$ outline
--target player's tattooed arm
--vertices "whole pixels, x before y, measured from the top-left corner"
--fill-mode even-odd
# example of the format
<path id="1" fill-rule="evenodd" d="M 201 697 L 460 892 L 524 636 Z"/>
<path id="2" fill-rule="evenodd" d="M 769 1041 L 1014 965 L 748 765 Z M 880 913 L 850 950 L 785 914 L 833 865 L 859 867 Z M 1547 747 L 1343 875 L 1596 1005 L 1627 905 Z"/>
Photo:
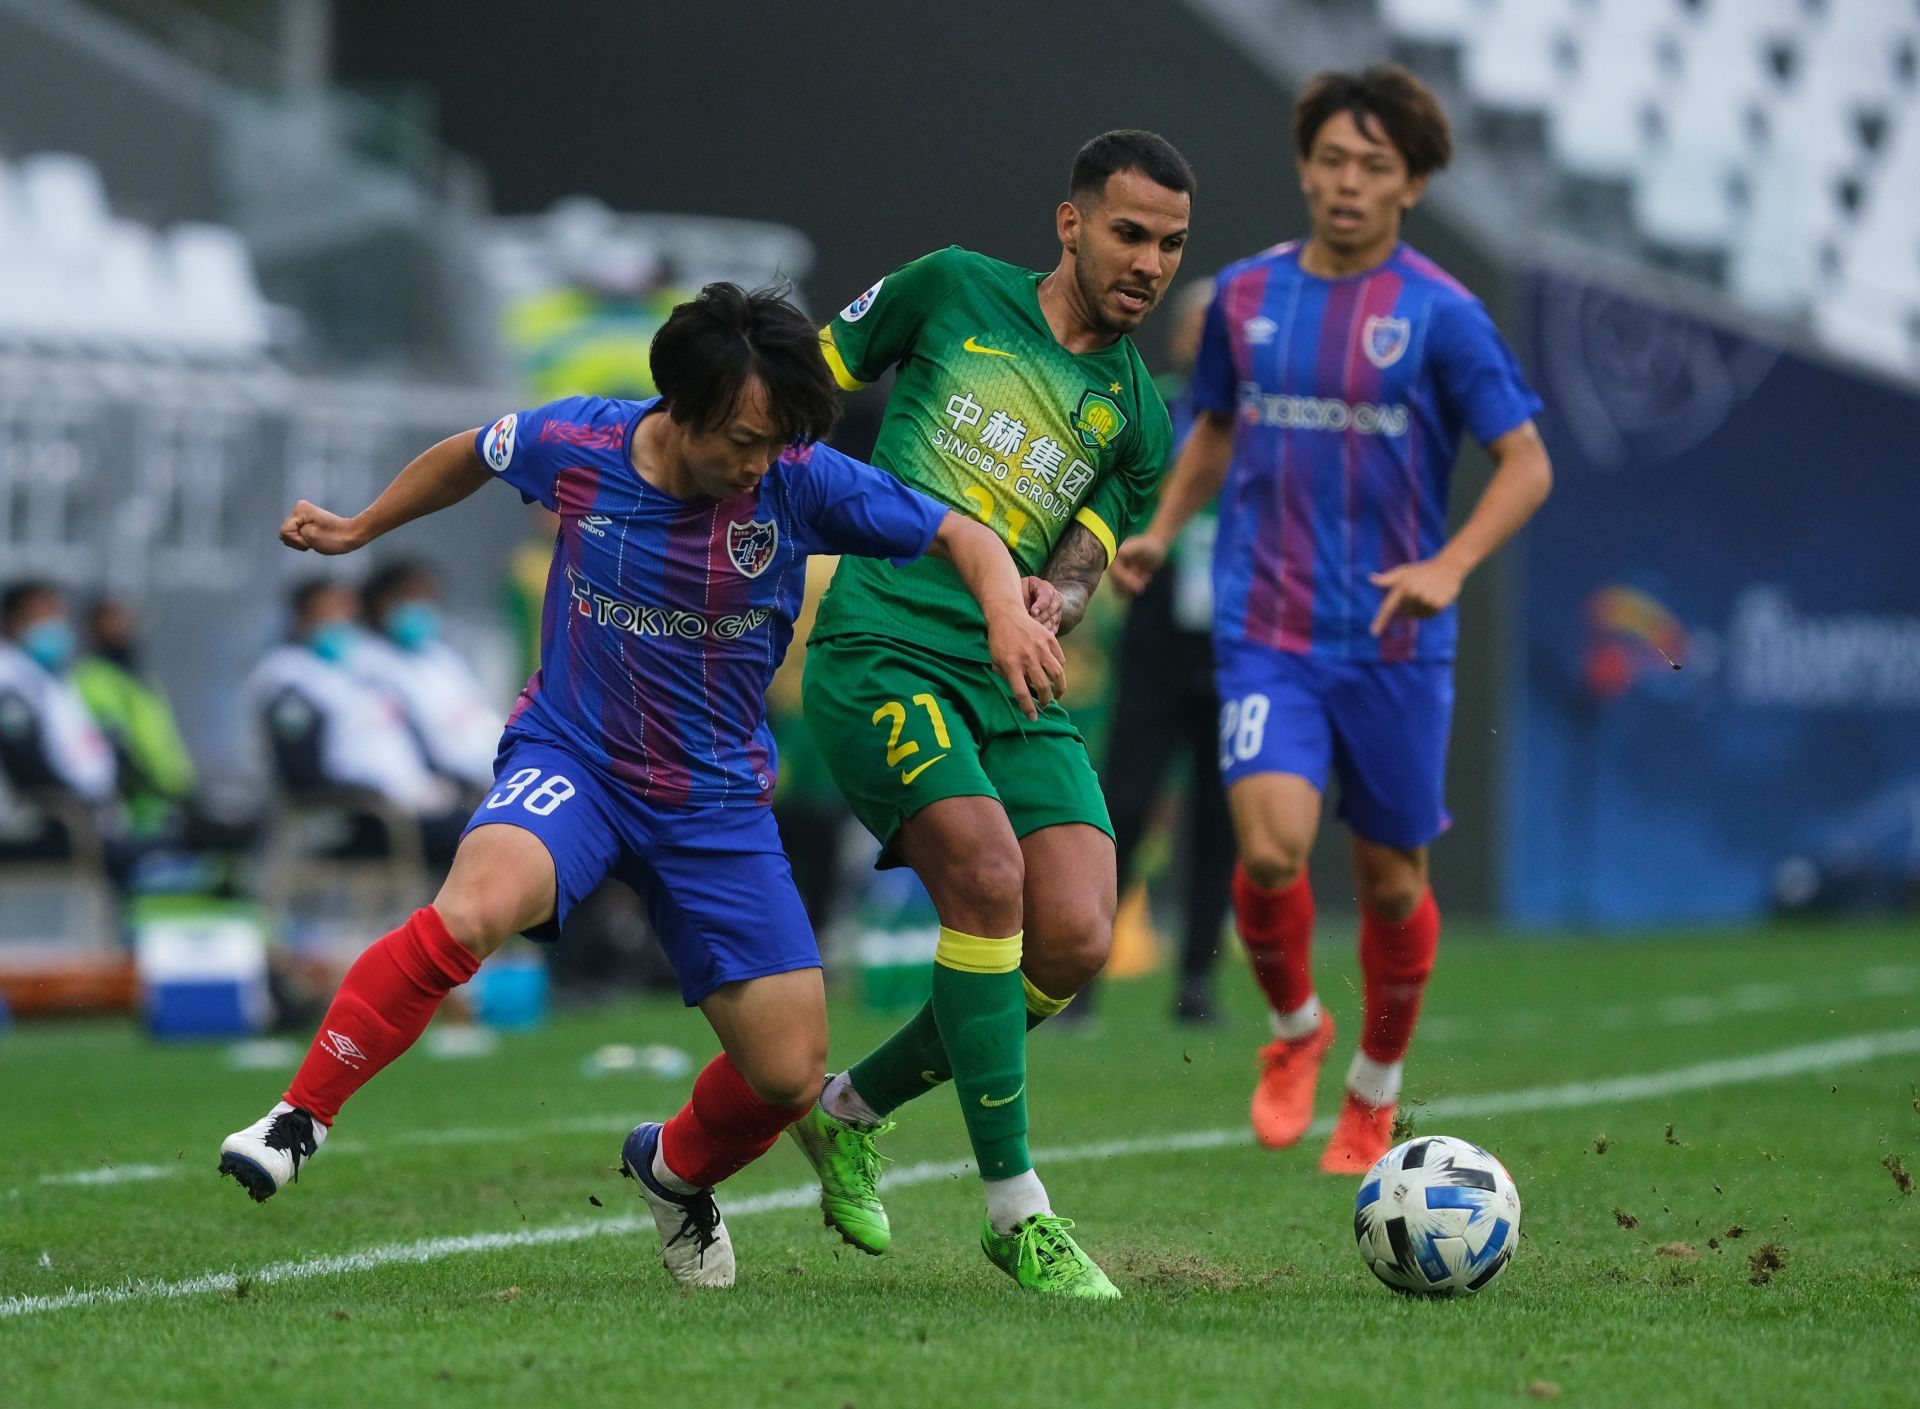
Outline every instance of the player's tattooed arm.
<path id="1" fill-rule="evenodd" d="M 1048 560 L 1043 575 L 1058 591 L 1061 601 L 1057 634 L 1065 635 L 1081 621 L 1108 563 L 1107 550 L 1093 532 L 1080 522 L 1070 524 Z"/>

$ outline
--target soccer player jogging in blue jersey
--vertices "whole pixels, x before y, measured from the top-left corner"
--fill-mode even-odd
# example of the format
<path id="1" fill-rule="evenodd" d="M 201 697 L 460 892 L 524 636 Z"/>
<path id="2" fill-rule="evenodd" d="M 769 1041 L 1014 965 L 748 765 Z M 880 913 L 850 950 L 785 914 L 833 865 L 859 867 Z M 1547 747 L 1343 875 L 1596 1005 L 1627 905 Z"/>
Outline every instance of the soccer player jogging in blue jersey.
<path id="1" fill-rule="evenodd" d="M 1315 1080 L 1334 1033 L 1310 979 L 1313 902 L 1305 867 L 1330 772 L 1340 779 L 1339 815 L 1350 825 L 1360 904 L 1364 1022 L 1342 1109 L 1320 1167 L 1330 1173 L 1362 1172 L 1388 1149 L 1403 1062 L 1438 944 L 1439 916 L 1428 882 L 1428 848 L 1449 823 L 1442 799 L 1459 592 L 1464 578 L 1524 524 L 1548 495 L 1552 471 L 1532 419 L 1540 407 L 1480 302 L 1400 238 L 1402 220 L 1452 151 L 1448 122 L 1435 97 L 1403 68 L 1382 64 L 1359 74 L 1318 74 L 1295 106 L 1296 159 L 1312 232 L 1229 267 L 1217 278 L 1193 381 L 1196 422 L 1149 527 L 1120 548 L 1112 572 L 1122 589 L 1138 590 L 1160 566 L 1182 525 L 1224 485 L 1214 563 L 1216 680 L 1221 703 L 1219 746 L 1240 853 L 1234 889 L 1236 923 L 1273 1012 L 1275 1040 L 1265 1048 L 1251 1115 L 1259 1141 L 1276 1149 L 1296 1143 L 1311 1122 Z M 1463 429 L 1491 451 L 1496 471 L 1461 531 L 1447 536 L 1447 486 Z"/>
<path id="2" fill-rule="evenodd" d="M 821 1090 L 828 1035 L 820 959 L 769 809 L 777 763 L 763 696 L 790 640 L 809 553 L 947 559 L 986 615 L 993 662 L 1028 718 L 1036 718 L 1064 686 L 1063 657 L 1049 627 L 1032 618 L 1015 563 L 991 530 L 816 442 L 832 426 L 839 397 L 810 320 L 778 296 L 715 283 L 675 310 L 652 344 L 655 400 L 565 399 L 441 442 L 411 462 L 367 510 L 345 519 L 302 500 L 279 530 L 288 547 L 343 554 L 500 479 L 561 516 L 544 608 L 541 661 L 510 716 L 496 763 L 496 787 L 475 812 L 435 902 L 371 946 L 350 968 L 290 1089 L 263 1119 L 224 1141 L 220 1166 L 262 1201 L 292 1181 L 325 1138 L 343 1101 L 417 1039 L 444 997 L 512 934 L 555 939 L 570 910 L 611 873 L 639 891 L 689 1004 L 701 1007 L 723 1046 L 673 1120 L 636 1127 L 621 1152 L 659 1227 L 664 1265 L 682 1285 L 730 1286 L 735 1258 L 711 1188 L 763 1153 Z"/>

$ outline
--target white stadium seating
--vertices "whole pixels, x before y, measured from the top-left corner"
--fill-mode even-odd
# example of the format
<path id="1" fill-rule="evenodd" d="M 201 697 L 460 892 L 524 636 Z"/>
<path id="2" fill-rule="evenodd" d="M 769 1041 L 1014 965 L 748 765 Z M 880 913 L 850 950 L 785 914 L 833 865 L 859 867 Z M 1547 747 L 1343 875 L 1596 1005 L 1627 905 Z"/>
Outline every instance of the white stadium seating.
<path id="1" fill-rule="evenodd" d="M 268 350 L 271 309 L 259 290 L 248 251 L 237 232 L 225 226 L 187 223 L 162 232 L 113 213 L 99 169 L 84 157 L 63 153 L 39 153 L 0 163 L 0 346 L 45 347 L 113 357 L 226 364 L 255 361 Z"/>
<path id="2" fill-rule="evenodd" d="M 1629 193 L 1633 222 L 1651 252 L 1684 256 L 1690 267 L 1718 267 L 1732 296 L 1767 314 L 1802 318 L 1838 351 L 1914 377 L 1920 370 L 1920 0 L 1378 0 L 1377 13 L 1393 36 L 1423 46 L 1452 46 L 1473 105 L 1492 112 L 1537 111 L 1545 121 L 1545 155 L 1568 178 L 1622 184 Z"/>

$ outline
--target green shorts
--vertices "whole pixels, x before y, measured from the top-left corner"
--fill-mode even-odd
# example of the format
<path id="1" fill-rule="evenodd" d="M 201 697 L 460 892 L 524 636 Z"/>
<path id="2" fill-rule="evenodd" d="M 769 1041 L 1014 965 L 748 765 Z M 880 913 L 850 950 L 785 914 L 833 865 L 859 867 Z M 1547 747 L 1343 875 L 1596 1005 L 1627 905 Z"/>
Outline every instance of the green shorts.
<path id="1" fill-rule="evenodd" d="M 1086 823 L 1112 835 L 1110 816 L 1085 744 L 1064 706 L 1051 704 L 1032 722 L 1021 714 L 1008 687 L 990 665 L 939 653 L 884 636 L 850 635 L 810 643 L 807 651 L 803 688 L 805 718 L 817 747 L 854 814 L 883 845 L 880 867 L 899 865 L 891 846 L 902 823 L 930 803 L 951 797 L 988 796 L 1002 803 L 1017 837 L 1064 823 Z"/>

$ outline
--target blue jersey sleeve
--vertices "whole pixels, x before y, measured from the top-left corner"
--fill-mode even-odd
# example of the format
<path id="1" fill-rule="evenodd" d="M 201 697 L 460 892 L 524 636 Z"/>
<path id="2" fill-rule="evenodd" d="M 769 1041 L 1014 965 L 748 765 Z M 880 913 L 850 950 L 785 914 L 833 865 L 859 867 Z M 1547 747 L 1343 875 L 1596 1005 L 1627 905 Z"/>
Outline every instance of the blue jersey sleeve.
<path id="1" fill-rule="evenodd" d="M 1443 394 L 1474 438 L 1485 446 L 1533 418 L 1543 407 L 1481 302 L 1464 300 L 1444 310 L 1432 329 L 1429 354 Z"/>
<path id="2" fill-rule="evenodd" d="M 1225 298 L 1226 283 L 1224 278 L 1216 282 L 1213 297 L 1204 316 L 1202 334 L 1191 381 L 1190 398 L 1192 411 L 1231 415 L 1235 407 L 1237 381 L 1226 323 Z"/>
<path id="3" fill-rule="evenodd" d="M 476 433 L 475 447 L 482 460 L 501 479 L 519 490 L 524 500 L 557 510 L 556 485 L 560 470 L 576 460 L 584 428 L 597 429 L 612 403 L 597 397 L 569 397 L 532 409 L 506 415 Z"/>
<path id="4" fill-rule="evenodd" d="M 818 444 L 789 453 L 787 472 L 791 499 L 806 552 L 890 558 L 897 566 L 916 560 L 928 550 L 948 510 L 940 503 L 912 489 L 887 472 Z"/>

